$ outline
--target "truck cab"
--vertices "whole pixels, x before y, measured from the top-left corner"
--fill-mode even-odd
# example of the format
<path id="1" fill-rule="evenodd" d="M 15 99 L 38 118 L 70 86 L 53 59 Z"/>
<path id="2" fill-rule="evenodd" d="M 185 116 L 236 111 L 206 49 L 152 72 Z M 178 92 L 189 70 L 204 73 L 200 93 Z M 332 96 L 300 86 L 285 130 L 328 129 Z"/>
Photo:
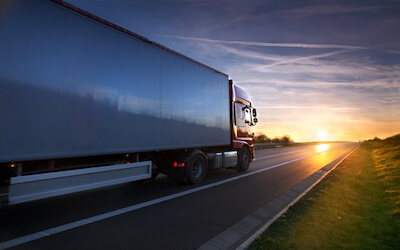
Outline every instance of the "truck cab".
<path id="1" fill-rule="evenodd" d="M 235 85 L 230 80 L 230 84 L 232 91 L 232 134 L 232 142 L 233 148 L 238 149 L 239 153 L 239 165 L 248 165 L 249 162 L 255 160 L 254 135 L 253 128 L 258 122 L 256 109 L 252 105 L 251 100 L 248 94 L 241 88 Z M 239 169 L 245 171 L 248 167 L 245 169 Z"/>

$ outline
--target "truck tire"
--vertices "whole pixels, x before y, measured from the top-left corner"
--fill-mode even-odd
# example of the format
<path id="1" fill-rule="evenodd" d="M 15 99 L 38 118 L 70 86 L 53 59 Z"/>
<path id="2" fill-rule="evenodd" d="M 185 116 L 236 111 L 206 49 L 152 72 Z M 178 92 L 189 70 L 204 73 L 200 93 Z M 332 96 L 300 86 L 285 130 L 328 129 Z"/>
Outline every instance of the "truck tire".
<path id="1" fill-rule="evenodd" d="M 151 180 L 153 180 L 159 175 L 160 171 L 157 169 L 152 169 Z"/>
<path id="2" fill-rule="evenodd" d="M 188 182 L 195 185 L 200 184 L 203 180 L 205 176 L 207 169 L 206 160 L 204 154 L 200 151 L 194 151 L 188 158 L 186 162 L 187 162 L 187 172 Z"/>
<path id="3" fill-rule="evenodd" d="M 242 148 L 239 153 L 238 166 L 238 171 L 240 172 L 244 172 L 248 170 L 250 163 L 251 159 L 250 152 L 247 148 Z"/>

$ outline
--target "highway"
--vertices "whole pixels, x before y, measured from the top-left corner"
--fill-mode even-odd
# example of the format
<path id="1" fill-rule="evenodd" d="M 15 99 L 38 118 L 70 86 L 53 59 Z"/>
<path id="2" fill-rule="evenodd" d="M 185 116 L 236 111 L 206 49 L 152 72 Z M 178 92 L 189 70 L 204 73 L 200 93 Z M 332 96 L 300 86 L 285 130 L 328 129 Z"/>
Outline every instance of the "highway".
<path id="1" fill-rule="evenodd" d="M 252 162 L 248 172 L 240 173 L 233 170 L 221 170 L 208 173 L 203 184 L 199 186 L 179 184 L 160 175 L 153 181 L 138 182 L 33 202 L 0 208 L 0 249 L 14 246 L 19 249 L 196 249 L 244 218 L 325 166 L 337 162 L 356 147 L 359 143 L 330 143 L 332 144 L 295 146 L 261 150 L 256 150 L 256 161 Z"/>

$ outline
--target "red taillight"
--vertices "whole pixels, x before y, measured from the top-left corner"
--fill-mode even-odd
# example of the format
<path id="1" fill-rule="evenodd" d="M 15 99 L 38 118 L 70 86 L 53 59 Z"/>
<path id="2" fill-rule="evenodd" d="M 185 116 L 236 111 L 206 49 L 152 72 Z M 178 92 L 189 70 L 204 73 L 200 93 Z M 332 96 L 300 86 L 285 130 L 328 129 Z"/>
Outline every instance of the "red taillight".
<path id="1" fill-rule="evenodd" d="M 185 167 L 185 163 L 181 162 L 173 162 L 173 167 Z"/>

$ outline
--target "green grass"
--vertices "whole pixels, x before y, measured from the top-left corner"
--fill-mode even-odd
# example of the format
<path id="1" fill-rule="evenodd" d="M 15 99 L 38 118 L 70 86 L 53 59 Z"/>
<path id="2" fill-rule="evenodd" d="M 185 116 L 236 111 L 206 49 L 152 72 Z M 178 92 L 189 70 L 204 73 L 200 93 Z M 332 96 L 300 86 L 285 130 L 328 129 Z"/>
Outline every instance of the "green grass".
<path id="1" fill-rule="evenodd" d="M 395 249 L 400 249 L 400 135 L 382 141 L 378 140 L 363 142 L 361 147 L 350 156 L 311 191 L 292 207 L 252 244 L 249 249 Z"/>

